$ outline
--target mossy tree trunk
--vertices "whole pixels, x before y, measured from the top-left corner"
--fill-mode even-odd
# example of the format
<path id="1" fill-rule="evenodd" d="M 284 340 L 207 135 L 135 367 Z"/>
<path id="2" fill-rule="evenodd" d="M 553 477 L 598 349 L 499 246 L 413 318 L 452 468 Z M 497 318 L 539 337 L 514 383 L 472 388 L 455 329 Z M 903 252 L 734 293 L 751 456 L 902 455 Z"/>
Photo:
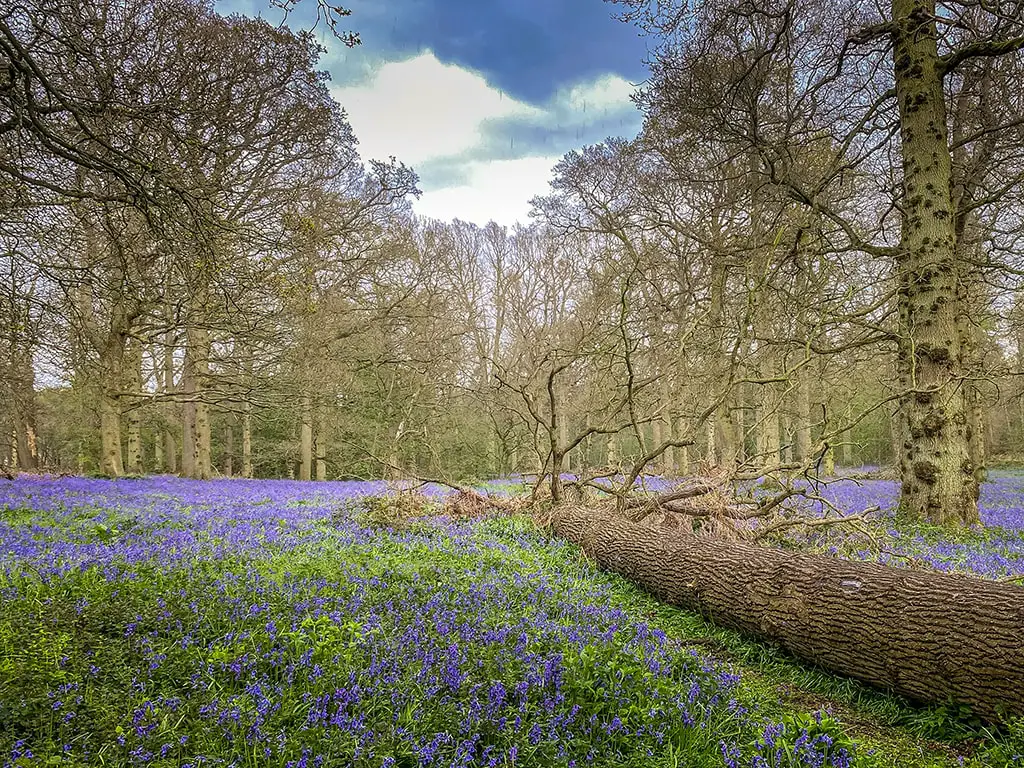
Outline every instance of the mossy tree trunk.
<path id="1" fill-rule="evenodd" d="M 969 453 L 961 342 L 958 333 L 957 268 L 950 155 L 942 66 L 937 49 L 935 0 L 892 0 L 892 29 L 895 83 L 899 108 L 903 174 L 902 229 L 898 256 L 901 377 L 905 393 L 901 401 L 906 434 L 901 465 L 903 471 L 901 505 L 910 516 L 941 524 L 968 524 L 978 521 L 975 481 Z"/>

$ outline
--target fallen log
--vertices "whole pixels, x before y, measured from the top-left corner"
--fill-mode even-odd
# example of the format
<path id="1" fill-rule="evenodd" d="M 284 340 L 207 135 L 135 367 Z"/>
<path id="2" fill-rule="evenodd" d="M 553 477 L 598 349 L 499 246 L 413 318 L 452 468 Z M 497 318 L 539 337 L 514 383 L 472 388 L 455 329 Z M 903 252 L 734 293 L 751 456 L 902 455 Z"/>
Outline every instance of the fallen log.
<path id="1" fill-rule="evenodd" d="M 603 568 L 623 575 L 665 602 L 700 612 L 717 623 L 775 643 L 803 660 L 922 702 L 961 702 L 987 721 L 998 720 L 1008 714 L 1024 715 L 1024 586 L 968 577 L 783 551 L 746 543 L 706 538 L 634 524 L 613 511 L 570 508 L 558 512 L 551 521 L 555 534 L 581 546 Z"/>

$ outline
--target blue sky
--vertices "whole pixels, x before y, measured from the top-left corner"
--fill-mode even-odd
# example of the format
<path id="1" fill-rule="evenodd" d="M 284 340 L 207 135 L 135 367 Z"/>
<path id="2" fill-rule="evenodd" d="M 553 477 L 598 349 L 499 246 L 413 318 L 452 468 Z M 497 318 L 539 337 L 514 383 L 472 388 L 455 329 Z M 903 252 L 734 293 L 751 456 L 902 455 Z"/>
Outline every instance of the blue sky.
<path id="1" fill-rule="evenodd" d="M 325 35 L 326 53 L 320 65 L 331 73 L 333 95 L 347 111 L 365 159 L 394 156 L 417 169 L 424 194 L 414 207 L 419 214 L 441 219 L 460 218 L 482 224 L 491 218 L 505 225 L 527 220 L 529 198 L 546 191 L 552 165 L 567 151 L 612 136 L 634 136 L 642 120 L 628 97 L 645 76 L 646 45 L 633 28 L 611 17 L 616 7 L 598 0 L 348 0 L 350 27 L 360 32 L 364 45 L 350 50 Z M 280 21 L 280 13 L 263 0 L 220 0 L 216 7 L 223 13 L 236 11 Z M 309 26 L 317 0 L 301 0 L 291 25 Z"/>

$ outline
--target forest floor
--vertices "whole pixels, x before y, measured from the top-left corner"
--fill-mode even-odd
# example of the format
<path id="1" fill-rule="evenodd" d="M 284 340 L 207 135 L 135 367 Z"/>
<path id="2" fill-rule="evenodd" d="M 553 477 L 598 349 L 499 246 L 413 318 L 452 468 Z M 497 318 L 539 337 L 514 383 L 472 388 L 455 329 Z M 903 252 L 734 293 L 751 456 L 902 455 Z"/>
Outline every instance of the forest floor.
<path id="1" fill-rule="evenodd" d="M 1024 762 L 1024 721 L 988 728 L 953 706 L 921 707 L 796 662 L 775 649 L 717 628 L 695 614 L 662 605 L 615 575 L 600 572 L 571 546 L 546 536 L 523 516 L 460 521 L 429 515 L 394 526 L 384 483 L 271 481 L 20 477 L 0 484 L 0 766 L 129 766 L 579 766 L 1006 766 Z M 992 579 L 1024 576 L 1024 477 L 1005 473 L 986 486 L 981 504 L 987 528 L 952 535 L 879 514 L 868 534 L 789 535 L 775 544 L 919 567 L 972 572 Z M 895 484 L 866 481 L 829 487 L 837 506 L 850 511 L 893 504 Z M 490 490 L 516 491 L 513 480 Z"/>

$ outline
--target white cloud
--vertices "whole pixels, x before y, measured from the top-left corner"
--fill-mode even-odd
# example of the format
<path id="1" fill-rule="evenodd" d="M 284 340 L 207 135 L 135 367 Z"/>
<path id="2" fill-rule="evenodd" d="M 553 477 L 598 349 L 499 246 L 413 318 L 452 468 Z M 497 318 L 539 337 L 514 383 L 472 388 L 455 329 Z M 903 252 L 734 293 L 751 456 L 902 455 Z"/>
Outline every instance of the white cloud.
<path id="1" fill-rule="evenodd" d="M 489 121 L 507 118 L 540 118 L 544 114 L 541 110 L 511 98 L 492 86 L 479 74 L 457 66 L 442 64 L 430 50 L 411 58 L 385 64 L 378 69 L 369 81 L 357 86 L 337 87 L 331 90 L 335 98 L 347 111 L 349 119 L 360 142 L 360 152 L 364 159 L 383 159 L 392 155 L 412 166 L 431 159 L 461 154 L 480 144 L 483 130 Z"/>
<path id="2" fill-rule="evenodd" d="M 576 84 L 569 88 L 560 89 L 552 100 L 555 111 L 579 114 L 584 111 L 600 112 L 604 111 L 615 112 L 634 108 L 629 96 L 636 90 L 634 85 L 620 76 L 612 74 L 606 74 L 592 81 Z"/>
<path id="3" fill-rule="evenodd" d="M 392 155 L 421 171 L 421 187 L 427 191 L 413 205 L 418 214 L 444 220 L 459 218 L 483 225 L 491 219 L 506 225 L 528 220 L 530 198 L 548 192 L 553 166 L 571 146 L 536 147 L 537 155 L 513 159 L 487 160 L 494 150 L 502 121 L 563 134 L 577 126 L 579 143 L 601 139 L 595 132 L 605 131 L 605 119 L 617 118 L 620 126 L 635 109 L 629 98 L 636 88 L 619 75 L 609 74 L 558 89 L 544 104 L 535 107 L 504 94 L 477 72 L 440 62 L 430 49 L 411 58 L 382 64 L 363 62 L 373 68 L 356 84 L 336 85 L 331 93 L 346 110 L 364 159 L 384 159 Z M 445 180 L 461 177 L 463 181 L 453 183 L 440 180 L 442 172 Z"/>
<path id="4" fill-rule="evenodd" d="M 491 220 L 507 226 L 527 221 L 530 208 L 529 201 L 534 196 L 547 193 L 553 167 L 560 158 L 553 156 L 538 156 L 512 160 L 472 161 L 467 164 L 468 183 L 462 185 L 425 192 L 414 204 L 415 211 L 420 215 L 443 220 L 458 218 L 482 225 Z"/>

